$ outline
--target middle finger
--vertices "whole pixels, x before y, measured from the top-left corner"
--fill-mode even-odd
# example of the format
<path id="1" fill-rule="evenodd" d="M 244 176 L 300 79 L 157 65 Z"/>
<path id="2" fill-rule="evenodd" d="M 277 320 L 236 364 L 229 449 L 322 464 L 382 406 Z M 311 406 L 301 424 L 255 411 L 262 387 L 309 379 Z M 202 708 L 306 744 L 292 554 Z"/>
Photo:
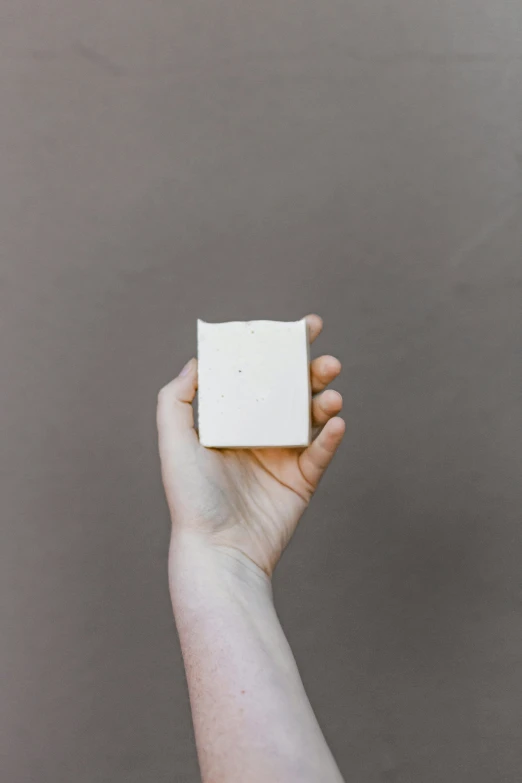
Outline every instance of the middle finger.
<path id="1" fill-rule="evenodd" d="M 326 388 L 339 374 L 341 370 L 341 363 L 336 357 L 328 355 L 324 355 L 312 360 L 310 367 L 310 372 L 312 392 L 315 393 L 319 392 Z"/>

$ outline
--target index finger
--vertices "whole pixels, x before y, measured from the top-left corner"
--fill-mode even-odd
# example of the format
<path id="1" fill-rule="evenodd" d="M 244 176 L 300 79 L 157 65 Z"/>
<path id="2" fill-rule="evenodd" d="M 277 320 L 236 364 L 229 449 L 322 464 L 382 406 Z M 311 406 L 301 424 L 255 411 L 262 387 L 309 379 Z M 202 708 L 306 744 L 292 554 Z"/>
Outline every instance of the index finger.
<path id="1" fill-rule="evenodd" d="M 323 320 L 319 315 L 315 314 L 310 314 L 305 317 L 308 328 L 308 334 L 310 343 L 314 342 L 321 332 L 323 328 Z"/>

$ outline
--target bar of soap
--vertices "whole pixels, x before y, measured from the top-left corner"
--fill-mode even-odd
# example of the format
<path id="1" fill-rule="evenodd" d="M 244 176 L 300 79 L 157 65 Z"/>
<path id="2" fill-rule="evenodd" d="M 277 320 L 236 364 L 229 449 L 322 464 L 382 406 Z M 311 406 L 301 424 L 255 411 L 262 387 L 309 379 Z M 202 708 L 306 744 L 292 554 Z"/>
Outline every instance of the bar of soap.
<path id="1" fill-rule="evenodd" d="M 309 360 L 309 345 L 306 320 L 287 322 L 264 320 L 241 322 L 209 323 L 198 319 L 198 425 L 200 442 L 203 446 L 220 448 L 307 447 L 311 438 L 311 398 Z"/>

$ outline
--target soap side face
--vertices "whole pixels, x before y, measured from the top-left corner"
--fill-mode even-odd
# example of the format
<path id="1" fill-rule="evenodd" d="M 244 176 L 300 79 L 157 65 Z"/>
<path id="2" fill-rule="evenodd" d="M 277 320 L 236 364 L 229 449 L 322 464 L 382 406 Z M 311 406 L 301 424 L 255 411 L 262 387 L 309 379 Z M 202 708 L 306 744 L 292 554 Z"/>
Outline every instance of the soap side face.
<path id="1" fill-rule="evenodd" d="M 296 447 L 309 445 L 311 435 L 310 407 L 311 403 L 309 364 L 309 347 L 306 320 L 296 322 L 264 321 L 208 323 L 198 319 L 198 422 L 200 442 L 207 447 L 251 448 L 262 447 Z"/>

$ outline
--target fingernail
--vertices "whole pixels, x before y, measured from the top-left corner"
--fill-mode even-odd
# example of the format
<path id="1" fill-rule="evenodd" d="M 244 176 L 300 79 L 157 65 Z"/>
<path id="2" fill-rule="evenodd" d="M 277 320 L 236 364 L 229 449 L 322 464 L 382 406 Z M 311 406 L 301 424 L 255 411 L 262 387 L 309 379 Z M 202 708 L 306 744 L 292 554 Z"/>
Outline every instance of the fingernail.
<path id="1" fill-rule="evenodd" d="M 192 359 L 190 359 L 183 368 L 179 374 L 180 377 L 185 376 L 190 372 L 192 364 Z"/>

